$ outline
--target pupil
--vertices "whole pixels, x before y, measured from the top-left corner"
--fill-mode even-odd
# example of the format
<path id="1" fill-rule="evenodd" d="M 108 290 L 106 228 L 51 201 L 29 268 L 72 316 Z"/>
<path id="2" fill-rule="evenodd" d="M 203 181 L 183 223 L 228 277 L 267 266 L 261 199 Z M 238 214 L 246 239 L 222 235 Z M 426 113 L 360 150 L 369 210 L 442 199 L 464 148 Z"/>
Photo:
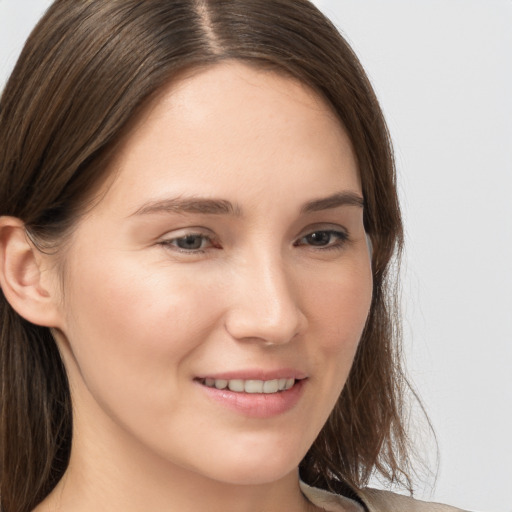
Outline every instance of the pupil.
<path id="1" fill-rule="evenodd" d="M 182 238 L 181 238 L 177 241 L 177 245 L 181 248 L 186 249 L 198 249 L 201 247 L 202 241 L 201 237 L 200 237 L 196 235 L 189 235 Z"/>
<path id="2" fill-rule="evenodd" d="M 330 239 L 330 233 L 323 231 L 319 232 L 314 232 L 307 236 L 308 243 L 312 245 L 320 246 L 322 245 L 326 245 L 329 243 Z"/>

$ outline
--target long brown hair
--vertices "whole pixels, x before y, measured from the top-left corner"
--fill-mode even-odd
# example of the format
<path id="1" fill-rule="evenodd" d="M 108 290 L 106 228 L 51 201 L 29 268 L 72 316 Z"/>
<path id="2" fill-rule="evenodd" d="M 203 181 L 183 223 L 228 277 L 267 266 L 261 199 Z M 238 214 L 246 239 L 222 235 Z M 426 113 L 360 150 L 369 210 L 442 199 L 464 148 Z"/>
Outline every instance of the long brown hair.
<path id="1" fill-rule="evenodd" d="M 365 203 L 364 222 L 373 247 L 373 303 L 349 379 L 328 422 L 300 465 L 301 476 L 307 483 L 327 489 L 364 486 L 374 470 L 391 481 L 401 481 L 409 486 L 407 440 L 403 424 L 404 380 L 400 364 L 394 285 L 389 270 L 402 245 L 402 226 L 397 198 L 393 157 L 386 125 L 374 92 L 355 54 L 331 23 L 308 0 L 74 0 L 56 0 L 31 34 L 0 100 L 0 214 L 20 218 L 38 247 L 57 250 L 75 223 L 91 190 L 108 170 L 108 162 L 129 121 L 167 84 L 185 70 L 212 65 L 222 59 L 235 59 L 291 75 L 314 89 L 329 102 L 350 136 L 358 161 Z M 33 325 L 18 316 L 0 293 L 1 406 L 0 433 L 0 496 L 4 512 L 29 512 L 51 491 L 66 470 L 71 445 L 72 429 L 71 403 L 65 370 L 49 329 Z"/>

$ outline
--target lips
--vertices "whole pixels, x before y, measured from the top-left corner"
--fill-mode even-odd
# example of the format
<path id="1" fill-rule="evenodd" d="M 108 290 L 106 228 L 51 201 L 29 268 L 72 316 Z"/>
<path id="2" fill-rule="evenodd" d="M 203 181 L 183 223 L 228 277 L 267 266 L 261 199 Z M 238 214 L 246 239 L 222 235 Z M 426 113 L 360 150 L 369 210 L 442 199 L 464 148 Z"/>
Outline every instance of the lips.
<path id="1" fill-rule="evenodd" d="M 306 374 L 292 369 L 282 369 L 274 371 L 254 370 L 229 372 L 199 377 L 194 379 L 207 396 L 216 403 L 245 416 L 260 419 L 273 417 L 284 413 L 294 408 L 303 394 L 305 384 L 308 379 Z"/>
<path id="2" fill-rule="evenodd" d="M 293 387 L 296 381 L 294 378 L 283 378 L 267 380 L 249 379 L 226 379 L 204 378 L 201 383 L 206 386 L 211 388 L 215 388 L 220 390 L 227 389 L 234 392 L 243 393 L 256 393 L 271 394 L 285 391 Z"/>

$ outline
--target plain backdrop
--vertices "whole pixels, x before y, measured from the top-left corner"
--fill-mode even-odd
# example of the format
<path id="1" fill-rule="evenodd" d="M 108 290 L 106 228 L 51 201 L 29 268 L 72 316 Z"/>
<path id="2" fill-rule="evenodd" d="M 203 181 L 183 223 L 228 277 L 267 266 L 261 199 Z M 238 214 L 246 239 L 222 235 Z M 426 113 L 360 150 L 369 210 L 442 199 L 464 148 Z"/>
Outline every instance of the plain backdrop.
<path id="1" fill-rule="evenodd" d="M 404 333 L 409 373 L 421 396 L 437 434 L 440 458 L 437 482 L 425 476 L 418 484 L 417 496 L 483 512 L 512 512 L 512 200 L 512 0 L 316 0 L 317 5 L 332 19 L 356 51 L 368 73 L 383 106 L 395 146 L 407 244 L 403 268 Z M 50 0 L 0 0 L 0 90 L 13 66 L 25 38 Z M 436 450 L 423 429 L 416 432 L 421 451 L 433 457 Z"/>

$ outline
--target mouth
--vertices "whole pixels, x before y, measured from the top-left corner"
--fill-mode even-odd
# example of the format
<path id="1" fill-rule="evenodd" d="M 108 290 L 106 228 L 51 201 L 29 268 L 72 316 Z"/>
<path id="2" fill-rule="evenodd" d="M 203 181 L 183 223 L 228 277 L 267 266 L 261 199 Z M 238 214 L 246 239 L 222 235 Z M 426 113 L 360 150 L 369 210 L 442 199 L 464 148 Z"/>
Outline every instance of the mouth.
<path id="1" fill-rule="evenodd" d="M 301 379 L 289 378 L 283 378 L 268 380 L 261 380 L 249 379 L 245 380 L 241 379 L 225 379 L 203 378 L 201 379 L 197 379 L 199 383 L 209 388 L 214 388 L 218 390 L 227 390 L 238 393 L 257 394 L 274 394 L 283 392 L 291 389 Z"/>
<path id="2" fill-rule="evenodd" d="M 231 372 L 215 375 L 197 377 L 193 379 L 211 400 L 246 417 L 261 419 L 267 419 L 278 416 L 293 409 L 300 400 L 304 393 L 305 383 L 308 379 L 307 375 L 292 369 L 287 370 L 282 369 L 275 371 L 252 370 Z"/>

